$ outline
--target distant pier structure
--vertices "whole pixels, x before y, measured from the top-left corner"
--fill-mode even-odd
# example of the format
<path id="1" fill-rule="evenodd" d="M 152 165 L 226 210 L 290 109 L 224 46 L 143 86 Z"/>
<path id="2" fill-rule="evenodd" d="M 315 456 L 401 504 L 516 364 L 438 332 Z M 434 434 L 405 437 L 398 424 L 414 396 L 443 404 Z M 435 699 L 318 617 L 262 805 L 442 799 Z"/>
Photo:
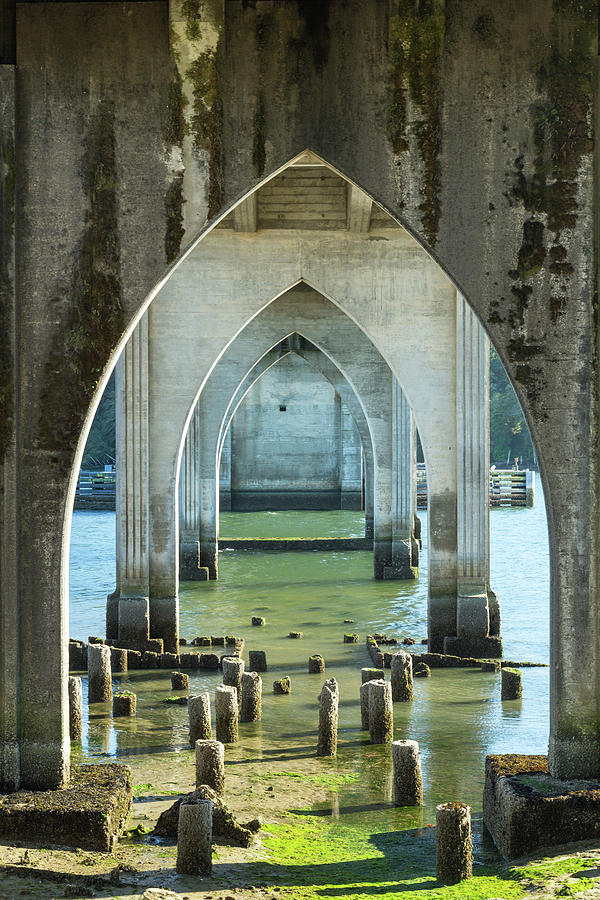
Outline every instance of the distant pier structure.
<path id="1" fill-rule="evenodd" d="M 490 507 L 533 507 L 535 503 L 535 471 L 528 469 L 498 469 L 492 465 L 489 474 L 489 499 Z M 417 468 L 417 508 L 422 509 L 427 508 L 427 471 L 424 463 L 418 463 Z"/>

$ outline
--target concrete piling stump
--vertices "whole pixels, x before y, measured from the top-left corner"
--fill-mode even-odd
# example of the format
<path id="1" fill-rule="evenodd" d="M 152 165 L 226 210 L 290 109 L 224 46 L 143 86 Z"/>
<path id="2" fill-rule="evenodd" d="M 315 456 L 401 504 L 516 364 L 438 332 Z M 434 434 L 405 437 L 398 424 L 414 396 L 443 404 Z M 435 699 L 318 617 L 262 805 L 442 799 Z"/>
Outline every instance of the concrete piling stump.
<path id="1" fill-rule="evenodd" d="M 456 884 L 472 875 L 472 847 L 471 824 L 471 810 L 468 805 L 457 802 L 451 802 L 436 806 L 436 876 L 441 883 L 449 885 Z"/>
<path id="2" fill-rule="evenodd" d="M 137 698 L 134 692 L 128 691 L 121 691 L 114 694 L 113 699 L 113 717 L 131 717 L 136 715 Z"/>
<path id="3" fill-rule="evenodd" d="M 427 664 L 422 662 L 418 662 L 414 667 L 413 672 L 413 678 L 427 678 L 431 677 L 431 669 Z"/>
<path id="4" fill-rule="evenodd" d="M 296 639 L 302 639 L 303 637 L 303 632 L 297 631 L 290 631 L 289 634 L 289 638 Z"/>
<path id="5" fill-rule="evenodd" d="M 242 676 L 240 712 L 240 722 L 247 722 L 260 721 L 262 714 L 262 680 L 256 672 L 244 672 Z"/>
<path id="6" fill-rule="evenodd" d="M 409 740 L 392 741 L 393 778 L 394 790 L 394 802 L 396 806 L 421 806 L 423 802 L 422 776 L 420 760 L 420 754 L 418 742 Z"/>
<path id="7" fill-rule="evenodd" d="M 171 686 L 173 690 L 184 690 L 189 689 L 190 683 L 189 675 L 187 673 L 177 672 L 171 672 Z"/>
<path id="8" fill-rule="evenodd" d="M 220 741 L 200 739 L 196 741 L 195 746 L 196 789 L 203 785 L 207 785 L 220 795 L 224 794 L 225 773 L 224 768 L 224 746 Z"/>
<path id="9" fill-rule="evenodd" d="M 344 643 L 358 643 L 359 639 L 359 635 L 355 633 L 345 633 L 343 639 Z"/>
<path id="10" fill-rule="evenodd" d="M 383 680 L 368 681 L 370 687 L 369 694 L 369 730 L 371 743 L 375 744 L 392 742 L 393 736 L 393 712 L 391 683 Z"/>
<path id="11" fill-rule="evenodd" d="M 225 685 L 235 687 L 237 692 L 238 701 L 241 701 L 241 695 L 242 677 L 245 667 L 244 662 L 241 658 L 233 657 L 228 657 L 222 659 L 223 683 Z"/>
<path id="12" fill-rule="evenodd" d="M 225 744 L 230 743 L 236 743 L 238 740 L 238 704 L 237 691 L 235 687 L 231 685 L 221 685 L 216 688 L 215 695 L 216 733 L 217 740 Z"/>
<path id="13" fill-rule="evenodd" d="M 361 730 L 369 730 L 369 696 L 370 686 L 372 682 L 371 680 L 367 681 L 360 685 L 360 697 L 361 719 Z"/>
<path id="14" fill-rule="evenodd" d="M 379 668 L 370 667 L 366 667 L 361 669 L 361 683 L 364 684 L 369 681 L 376 680 L 381 680 L 385 678 L 384 670 Z"/>
<path id="15" fill-rule="evenodd" d="M 522 678 L 520 670 L 509 668 L 502 668 L 501 677 L 501 700 L 513 700 L 522 698 Z"/>
<path id="16" fill-rule="evenodd" d="M 308 672 L 312 674 L 321 673 L 325 671 L 325 660 L 320 654 L 316 654 L 308 658 Z"/>
<path id="17" fill-rule="evenodd" d="M 128 654 L 126 649 L 118 648 L 110 646 L 111 662 L 111 669 L 112 673 L 124 673 L 128 671 Z"/>
<path id="18" fill-rule="evenodd" d="M 284 678 L 278 679 L 273 682 L 273 693 L 278 695 L 291 694 L 291 681 L 289 677 L 285 676 Z"/>
<path id="19" fill-rule="evenodd" d="M 317 757 L 334 757 L 337 753 L 338 721 L 339 689 L 335 679 L 330 679 L 323 684 L 319 699 L 319 729 L 318 734 Z"/>
<path id="20" fill-rule="evenodd" d="M 200 694 L 190 696 L 188 702 L 189 733 L 190 745 L 195 746 L 196 741 L 200 739 L 207 740 L 212 738 L 210 699 L 209 692 L 204 692 Z"/>
<path id="21" fill-rule="evenodd" d="M 254 672 L 267 672 L 267 659 L 265 651 L 249 650 L 249 659 L 248 670 Z"/>
<path id="22" fill-rule="evenodd" d="M 70 740 L 80 742 L 82 735 L 82 681 L 80 677 L 76 676 L 69 676 L 68 681 L 69 709 L 69 720 Z"/>
<path id="23" fill-rule="evenodd" d="M 406 652 L 401 650 L 392 656 L 391 665 L 391 682 L 392 698 L 394 702 L 400 701 L 405 702 L 413 700 L 413 688 L 412 655 Z"/>
<path id="24" fill-rule="evenodd" d="M 251 622 L 252 626 L 263 626 L 267 623 L 265 623 L 265 618 L 263 617 L 258 616 L 254 616 L 251 618 Z"/>
<path id="25" fill-rule="evenodd" d="M 176 869 L 178 874 L 189 875 L 210 875 L 212 871 L 212 821 L 213 803 L 208 800 L 199 800 L 195 802 L 184 802 L 180 805 L 178 824 Z"/>
<path id="26" fill-rule="evenodd" d="M 112 698 L 111 671 L 111 656 L 109 647 L 103 644 L 89 644 L 88 649 L 88 703 L 109 702 Z"/>

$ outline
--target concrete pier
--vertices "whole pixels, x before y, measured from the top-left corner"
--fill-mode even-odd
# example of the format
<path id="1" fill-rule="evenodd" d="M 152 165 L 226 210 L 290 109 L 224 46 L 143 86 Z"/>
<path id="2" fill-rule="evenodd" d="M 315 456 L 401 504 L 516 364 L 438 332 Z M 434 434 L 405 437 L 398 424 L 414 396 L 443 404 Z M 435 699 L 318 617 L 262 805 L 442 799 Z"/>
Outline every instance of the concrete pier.
<path id="1" fill-rule="evenodd" d="M 224 794 L 225 779 L 224 760 L 224 744 L 217 740 L 196 740 L 195 745 L 195 757 L 196 789 L 203 785 L 207 785 L 220 795 Z"/>
<path id="2" fill-rule="evenodd" d="M 267 659 L 266 652 L 262 650 L 258 651 L 256 650 L 249 650 L 249 662 L 248 667 L 249 671 L 260 672 L 267 672 Z"/>
<path id="3" fill-rule="evenodd" d="M 451 802 L 436 806 L 436 877 L 443 884 L 449 885 L 456 884 L 472 875 L 472 855 L 471 812 L 470 807 L 463 803 Z"/>
<path id="4" fill-rule="evenodd" d="M 216 736 L 218 740 L 225 744 L 230 743 L 236 743 L 238 740 L 238 706 L 237 691 L 235 686 L 221 685 L 216 688 L 215 697 Z"/>
<path id="5" fill-rule="evenodd" d="M 243 672 L 241 682 L 240 722 L 246 722 L 260 721 L 262 715 L 262 680 L 256 672 Z"/>
<path id="6" fill-rule="evenodd" d="M 503 668 L 501 674 L 501 700 L 514 700 L 521 699 L 522 695 L 522 678 L 520 670 L 509 668 Z"/>
<path id="7" fill-rule="evenodd" d="M 316 654 L 308 658 L 308 673 L 313 674 L 321 673 L 325 671 L 325 660 L 320 654 Z"/>
<path id="8" fill-rule="evenodd" d="M 419 745 L 417 741 L 407 740 L 392 741 L 393 780 L 394 786 L 394 803 L 398 806 L 420 806 L 423 802 L 423 792 Z"/>
<path id="9" fill-rule="evenodd" d="M 319 726 L 317 752 L 317 756 L 324 757 L 332 757 L 337 755 L 339 689 L 335 679 L 329 679 L 322 687 L 319 699 Z"/>
<path id="10" fill-rule="evenodd" d="M 391 665 L 391 682 L 392 698 L 394 702 L 407 702 L 413 700 L 413 687 L 412 658 L 411 654 L 401 650 L 392 656 Z"/>
<path id="11" fill-rule="evenodd" d="M 69 676 L 68 683 L 69 707 L 69 732 L 71 741 L 81 742 L 82 733 L 82 679 L 78 676 Z"/>
<path id="12" fill-rule="evenodd" d="M 197 740 L 201 739 L 206 740 L 211 739 L 212 735 L 210 699 L 208 692 L 204 692 L 197 695 L 190 695 L 188 702 L 189 734 L 190 745 L 194 747 Z"/>
<path id="13" fill-rule="evenodd" d="M 241 703 L 241 698 L 242 678 L 245 666 L 243 660 L 239 658 L 224 658 L 222 662 L 223 680 L 223 684 L 235 687 L 238 699 Z"/>
<path id="14" fill-rule="evenodd" d="M 113 717 L 132 717 L 136 715 L 137 699 L 135 693 L 128 691 L 122 691 L 120 692 L 116 692 L 113 696 Z"/>
<path id="15" fill-rule="evenodd" d="M 180 805 L 177 840 L 177 856 L 176 867 L 177 873 L 182 875 L 209 876 L 212 871 L 212 825 L 213 803 L 207 799 L 193 802 L 184 802 Z"/>
<path id="16" fill-rule="evenodd" d="M 92 644 L 88 645 L 88 703 L 111 701 L 112 696 L 112 679 L 110 649 L 107 645 Z"/>
<path id="17" fill-rule="evenodd" d="M 393 740 L 393 719 L 392 690 L 390 682 L 377 680 L 368 682 L 369 688 L 369 725 L 370 739 L 372 744 L 388 743 Z"/>
<path id="18" fill-rule="evenodd" d="M 369 698 L 370 686 L 373 680 L 372 678 L 367 681 L 362 683 L 360 687 L 360 698 L 361 720 L 361 730 L 369 730 L 370 715 L 369 706 Z"/>

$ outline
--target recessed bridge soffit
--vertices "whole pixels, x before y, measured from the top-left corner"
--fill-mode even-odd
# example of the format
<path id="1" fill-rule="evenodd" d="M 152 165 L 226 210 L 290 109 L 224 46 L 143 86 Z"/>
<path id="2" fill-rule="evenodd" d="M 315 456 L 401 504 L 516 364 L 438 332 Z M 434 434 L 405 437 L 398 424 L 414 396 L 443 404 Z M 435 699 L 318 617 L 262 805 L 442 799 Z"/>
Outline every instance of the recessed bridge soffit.
<path id="1" fill-rule="evenodd" d="M 218 228 L 233 229 L 239 232 L 250 232 L 267 229 L 322 230 L 345 230 L 364 234 L 376 229 L 400 227 L 397 222 L 375 203 L 365 192 L 307 153 L 244 200 L 219 224 Z"/>

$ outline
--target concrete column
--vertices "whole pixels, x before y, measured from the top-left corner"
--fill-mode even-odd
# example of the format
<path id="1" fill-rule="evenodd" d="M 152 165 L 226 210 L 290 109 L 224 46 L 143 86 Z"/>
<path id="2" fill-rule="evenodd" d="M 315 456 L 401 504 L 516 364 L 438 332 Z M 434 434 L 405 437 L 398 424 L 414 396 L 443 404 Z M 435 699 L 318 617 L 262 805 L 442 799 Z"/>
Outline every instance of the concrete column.
<path id="1" fill-rule="evenodd" d="M 198 569 L 199 561 L 200 502 L 199 493 L 199 470 L 200 410 L 197 404 L 192 415 L 185 441 L 180 471 L 180 579 L 185 580 L 192 580 Z"/>
<path id="2" fill-rule="evenodd" d="M 148 323 L 145 315 L 132 334 L 115 368 L 116 416 L 115 444 L 116 448 L 116 591 L 107 599 L 106 636 L 109 641 L 119 638 L 119 621 L 118 602 L 120 597 L 147 597 L 149 584 L 148 559 Z"/>
<path id="3" fill-rule="evenodd" d="M 362 493 L 362 445 L 356 424 L 348 408 L 342 402 L 341 411 L 341 417 L 340 490 L 341 494 L 340 503 L 342 509 L 356 510 L 361 509 Z"/>
<path id="4" fill-rule="evenodd" d="M 165 368 L 168 364 L 164 357 L 164 349 L 161 345 L 163 334 L 161 327 L 155 324 L 156 312 L 152 305 L 147 312 L 149 342 L 148 348 L 148 548 L 149 591 L 150 607 L 150 637 L 164 639 L 164 651 L 177 653 L 178 649 L 179 611 L 178 605 L 179 565 L 178 542 L 178 497 L 176 492 L 177 474 L 172 464 L 173 441 L 164 420 L 161 394 L 164 389 Z M 175 444 L 180 442 L 181 432 Z M 177 389 L 173 383 L 170 390 Z"/>
<path id="5" fill-rule="evenodd" d="M 184 101 L 183 112 L 187 127 L 184 133 L 181 148 L 177 146 L 172 147 L 173 158 L 171 162 L 173 174 L 182 178 L 182 192 L 185 202 L 182 209 L 184 233 L 182 248 L 187 245 L 214 212 L 214 201 L 210 195 L 210 154 L 198 151 L 194 143 L 195 128 L 192 122 L 195 114 L 194 73 L 199 63 L 207 69 L 216 64 L 215 58 L 223 24 L 223 0 L 209 0 L 198 5 L 191 13 L 183 0 L 169 0 L 169 32 L 173 54 L 181 80 L 181 88 Z"/>
<path id="6" fill-rule="evenodd" d="M 446 652 L 470 656 L 500 656 L 502 651 L 501 638 L 490 635 L 489 575 L 489 340 L 474 314 L 463 298 L 457 294 L 456 412 L 457 424 L 457 608 L 456 637 L 447 636 L 445 644 Z"/>
<path id="7" fill-rule="evenodd" d="M 408 400 L 397 379 L 393 378 L 392 385 L 392 566 L 398 578 L 415 578 L 419 560 L 418 546 L 413 536 L 414 516 L 416 509 L 416 484 L 414 475 L 416 464 L 416 449 L 414 421 Z"/>
<path id="8" fill-rule="evenodd" d="M 8 416 L 3 423 L 7 435 L 0 443 L 0 791 L 11 791 L 19 788 L 20 776 L 18 702 L 20 679 L 18 663 L 19 647 L 19 599 L 17 562 L 18 506 L 16 422 L 14 416 Z M 13 219 L 15 206 L 14 177 L 9 178 L 9 171 L 14 176 L 15 154 L 15 70 L 13 65 L 0 65 L 0 245 L 3 251 L 0 257 L 0 293 L 5 300 L 6 318 L 2 323 L 2 361 L 0 365 L 0 377 L 4 383 L 12 383 L 12 390 L 5 389 L 9 410 L 16 410 L 17 402 L 15 372 L 17 366 L 16 347 L 15 251 Z M 59 726 L 47 737 L 51 741 L 63 742 Z"/>
<path id="9" fill-rule="evenodd" d="M 231 428 L 227 427 L 221 442 L 221 450 L 219 470 L 219 503 L 221 511 L 227 511 L 231 510 Z"/>

